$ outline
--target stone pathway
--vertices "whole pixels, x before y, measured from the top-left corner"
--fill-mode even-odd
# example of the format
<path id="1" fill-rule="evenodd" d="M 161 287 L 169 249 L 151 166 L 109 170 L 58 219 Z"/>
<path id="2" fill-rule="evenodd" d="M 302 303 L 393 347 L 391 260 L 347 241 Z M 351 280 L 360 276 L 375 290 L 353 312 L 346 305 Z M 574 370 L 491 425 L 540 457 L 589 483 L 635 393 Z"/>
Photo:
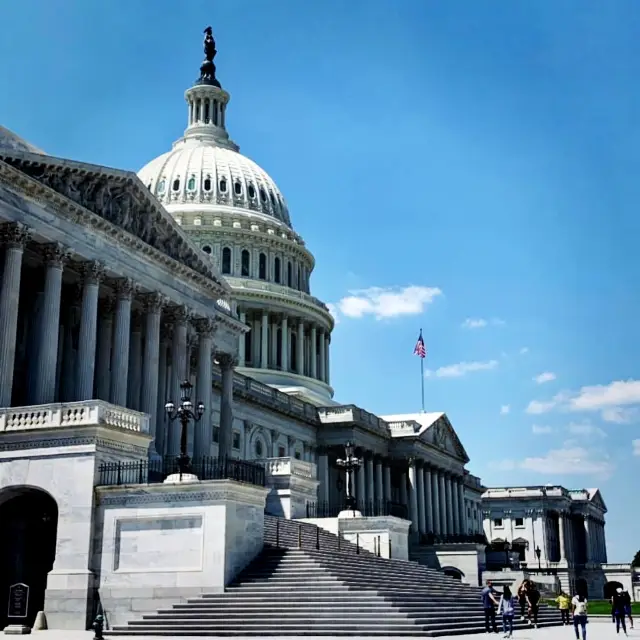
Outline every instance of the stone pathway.
<path id="1" fill-rule="evenodd" d="M 530 629 L 515 632 L 512 640 L 571 640 L 575 638 L 573 628 L 561 627 L 553 627 L 538 630 Z M 587 627 L 588 640 L 622 640 L 623 635 L 616 635 L 615 626 L 610 621 L 592 619 Z M 30 636 L 39 640 L 92 640 L 94 632 L 86 631 L 63 631 L 50 630 L 34 632 Z M 306 636 L 302 637 L 286 636 L 273 636 L 262 640 L 328 640 L 328 637 L 320 637 Z M 502 638 L 502 634 L 498 635 L 473 634 L 467 635 L 451 636 L 456 640 L 480 640 L 487 637 L 496 638 Z M 640 627 L 629 631 L 629 638 L 640 640 Z M 166 636 L 162 638 L 155 636 L 136 636 L 135 638 L 142 640 L 167 640 Z M 251 638 L 237 636 L 232 640 L 256 640 L 256 636 Z M 191 640 L 211 640 L 212 636 L 206 637 L 191 637 Z M 367 640 L 367 637 L 358 637 L 354 636 L 348 640 Z M 395 640 L 391 636 L 386 640 Z"/>

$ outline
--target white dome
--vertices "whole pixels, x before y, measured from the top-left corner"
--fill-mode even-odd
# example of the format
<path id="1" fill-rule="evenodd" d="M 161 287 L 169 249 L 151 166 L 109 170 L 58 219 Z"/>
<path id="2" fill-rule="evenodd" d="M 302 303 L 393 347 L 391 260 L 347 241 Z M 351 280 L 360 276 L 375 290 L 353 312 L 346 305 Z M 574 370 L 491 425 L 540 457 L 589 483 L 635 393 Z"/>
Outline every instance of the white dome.
<path id="1" fill-rule="evenodd" d="M 258 165 L 232 148 L 221 146 L 212 138 L 202 139 L 187 137 L 175 143 L 173 149 L 151 161 L 138 172 L 139 178 L 165 206 L 185 204 L 190 205 L 217 205 L 228 206 L 262 214 L 272 217 L 291 227 L 289 215 L 283 196 L 271 177 Z"/>

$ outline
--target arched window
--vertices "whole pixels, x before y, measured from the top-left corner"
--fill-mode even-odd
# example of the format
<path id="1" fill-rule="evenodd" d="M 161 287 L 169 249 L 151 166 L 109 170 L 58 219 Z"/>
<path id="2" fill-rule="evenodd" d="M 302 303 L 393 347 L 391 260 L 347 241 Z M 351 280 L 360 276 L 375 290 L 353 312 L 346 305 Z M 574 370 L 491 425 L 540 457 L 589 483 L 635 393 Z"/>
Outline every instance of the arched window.
<path id="1" fill-rule="evenodd" d="M 249 277 L 250 273 L 250 254 L 248 250 L 244 249 L 241 254 L 241 276 Z"/>
<path id="2" fill-rule="evenodd" d="M 290 261 L 287 264 L 287 286 L 292 287 L 292 282 L 293 278 L 292 271 L 292 265 Z"/>
<path id="3" fill-rule="evenodd" d="M 159 182 L 157 186 L 157 194 L 162 195 L 165 191 L 166 186 L 166 182 L 164 178 L 162 178 Z"/>
<path id="4" fill-rule="evenodd" d="M 272 205 L 275 206 L 275 200 L 274 195 L 271 191 L 270 193 L 270 197 Z"/>
<path id="5" fill-rule="evenodd" d="M 226 193 L 227 189 L 227 182 L 225 178 L 224 177 L 220 179 L 219 184 L 219 191 L 222 193 Z"/>
<path id="6" fill-rule="evenodd" d="M 262 202 L 266 202 L 267 200 L 267 196 L 265 190 L 261 186 L 260 191 L 260 197 Z"/>
<path id="7" fill-rule="evenodd" d="M 237 180 L 234 184 L 234 191 L 236 195 L 241 195 L 242 191 L 242 186 L 240 182 L 238 181 Z"/>
<path id="8" fill-rule="evenodd" d="M 208 253 L 206 254 L 211 254 L 212 252 L 212 250 L 210 246 L 208 245 L 206 245 L 202 247 L 203 252 Z"/>
<path id="9" fill-rule="evenodd" d="M 265 253 L 260 253 L 259 258 L 259 279 L 266 280 L 267 277 L 266 273 L 267 269 L 267 261 Z"/>
<path id="10" fill-rule="evenodd" d="M 222 274 L 231 274 L 231 248 L 225 247 L 222 252 Z"/>
<path id="11" fill-rule="evenodd" d="M 274 278 L 275 282 L 279 284 L 281 281 L 281 262 L 279 257 L 275 257 L 274 264 Z"/>
<path id="12" fill-rule="evenodd" d="M 203 183 L 204 189 L 206 191 L 211 191 L 211 178 L 208 176 L 207 176 L 204 181 L 204 185 Z"/>
<path id="13" fill-rule="evenodd" d="M 175 178 L 172 185 L 172 190 L 175 191 L 179 191 L 180 187 L 180 180 L 179 178 Z"/>
<path id="14" fill-rule="evenodd" d="M 196 187 L 196 180 L 195 176 L 191 176 L 188 181 L 187 188 L 190 191 L 194 191 Z"/>
<path id="15" fill-rule="evenodd" d="M 251 183 L 248 187 L 248 193 L 250 198 L 253 199 L 255 198 L 256 194 L 254 186 Z"/>

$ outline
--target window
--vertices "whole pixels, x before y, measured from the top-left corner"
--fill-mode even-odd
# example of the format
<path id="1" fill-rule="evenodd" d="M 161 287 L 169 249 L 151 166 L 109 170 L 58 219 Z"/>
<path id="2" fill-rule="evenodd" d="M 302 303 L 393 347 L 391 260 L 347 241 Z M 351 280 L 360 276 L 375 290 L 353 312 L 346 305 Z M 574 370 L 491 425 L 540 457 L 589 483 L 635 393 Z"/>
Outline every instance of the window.
<path id="1" fill-rule="evenodd" d="M 194 191 L 196 187 L 196 180 L 195 176 L 191 176 L 188 181 L 187 188 L 190 191 Z"/>
<path id="2" fill-rule="evenodd" d="M 516 517 L 515 520 L 515 526 L 518 527 L 522 527 L 524 526 L 524 522 L 522 517 Z"/>
<path id="3" fill-rule="evenodd" d="M 208 175 L 205 179 L 203 184 L 205 192 L 206 191 L 211 191 L 211 179 Z"/>
<path id="4" fill-rule="evenodd" d="M 231 248 L 225 247 L 222 252 L 222 274 L 231 274 Z"/>
<path id="5" fill-rule="evenodd" d="M 260 253 L 259 258 L 259 278 L 263 280 L 266 280 L 266 263 L 267 261 L 266 256 L 264 253 Z"/>
<path id="6" fill-rule="evenodd" d="M 503 522 L 502 518 L 495 518 L 493 521 L 493 523 L 496 528 L 500 528 L 503 526 Z"/>
<path id="7" fill-rule="evenodd" d="M 276 257 L 274 261 L 274 279 L 276 283 L 280 283 L 281 281 L 281 262 L 279 257 Z"/>
<path id="8" fill-rule="evenodd" d="M 232 444 L 233 448 L 239 450 L 240 448 L 240 433 L 238 432 L 234 432 L 233 435 L 233 440 Z"/>
<path id="9" fill-rule="evenodd" d="M 294 455 L 295 459 L 301 460 L 299 459 L 301 459 L 301 455 L 299 451 L 296 451 Z"/>
<path id="10" fill-rule="evenodd" d="M 292 272 L 292 266 L 291 262 L 288 262 L 287 267 L 287 286 L 292 287 L 292 279 L 293 281 Z"/>
<path id="11" fill-rule="evenodd" d="M 263 444 L 261 440 L 256 440 L 255 445 L 255 454 L 257 458 L 258 458 L 262 457 L 263 453 Z"/>
<path id="12" fill-rule="evenodd" d="M 203 252 L 204 252 L 210 255 L 212 252 L 212 250 L 210 246 L 208 245 L 206 245 L 202 247 Z"/>
<path id="13" fill-rule="evenodd" d="M 272 205 L 275 206 L 275 200 L 274 196 L 272 192 L 270 192 L 270 197 Z"/>
<path id="14" fill-rule="evenodd" d="M 219 183 L 219 191 L 222 193 L 226 193 L 227 189 L 227 182 L 225 178 L 221 178 L 220 182 Z"/>
<path id="15" fill-rule="evenodd" d="M 157 186 L 157 191 L 160 195 L 164 193 L 165 191 L 166 186 L 166 182 L 164 178 L 159 181 L 159 182 Z"/>
<path id="16" fill-rule="evenodd" d="M 266 202 L 267 200 L 267 196 L 265 190 L 261 186 L 260 191 L 260 197 L 262 202 Z"/>
<path id="17" fill-rule="evenodd" d="M 179 191 L 180 187 L 180 180 L 179 178 L 175 178 L 172 184 L 172 190 L 175 191 Z"/>
<path id="18" fill-rule="evenodd" d="M 278 449 L 278 457 L 282 458 L 286 456 L 285 446 L 279 446 Z"/>
<path id="19" fill-rule="evenodd" d="M 237 180 L 234 184 L 234 191 L 236 195 L 241 195 L 242 191 L 242 186 L 240 182 L 238 181 Z"/>
<path id="20" fill-rule="evenodd" d="M 219 441 L 219 427 L 214 427 L 213 430 L 213 441 L 214 443 L 218 443 Z"/>
<path id="21" fill-rule="evenodd" d="M 248 277 L 250 274 L 250 252 L 246 249 L 242 251 L 241 258 L 241 276 Z"/>
<path id="22" fill-rule="evenodd" d="M 255 198 L 256 194 L 254 186 L 251 183 L 248 188 L 248 193 L 250 198 L 253 199 Z"/>

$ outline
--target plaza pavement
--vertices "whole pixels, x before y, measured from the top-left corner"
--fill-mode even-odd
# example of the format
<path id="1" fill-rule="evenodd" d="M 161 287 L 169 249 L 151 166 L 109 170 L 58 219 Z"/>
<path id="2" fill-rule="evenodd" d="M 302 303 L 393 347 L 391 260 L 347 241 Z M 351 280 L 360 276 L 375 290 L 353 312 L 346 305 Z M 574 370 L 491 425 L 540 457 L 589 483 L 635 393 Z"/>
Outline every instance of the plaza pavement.
<path id="1" fill-rule="evenodd" d="M 575 639 L 573 627 L 552 627 L 548 628 L 519 630 L 514 632 L 513 640 L 570 640 Z M 615 626 L 607 620 L 593 618 L 587 626 L 587 640 L 610 640 L 624 638 L 624 635 L 616 635 Z M 66 631 L 48 630 L 34 632 L 30 635 L 38 640 L 93 640 L 93 631 Z M 264 636 L 269 640 L 326 640 L 328 637 L 300 636 Z M 478 640 L 489 637 L 502 638 L 502 634 L 488 636 L 484 634 L 471 634 L 467 635 L 447 636 L 456 640 Z M 151 636 L 135 636 L 135 638 L 143 640 L 167 640 L 167 637 Z M 640 640 L 640 628 L 628 631 L 629 637 L 635 640 Z M 234 636 L 232 640 L 255 640 L 255 637 Z M 211 640 L 214 636 L 201 637 L 191 637 L 191 640 Z M 349 640 L 368 640 L 368 636 L 353 636 Z M 393 636 L 388 636 L 386 640 L 393 640 Z"/>

